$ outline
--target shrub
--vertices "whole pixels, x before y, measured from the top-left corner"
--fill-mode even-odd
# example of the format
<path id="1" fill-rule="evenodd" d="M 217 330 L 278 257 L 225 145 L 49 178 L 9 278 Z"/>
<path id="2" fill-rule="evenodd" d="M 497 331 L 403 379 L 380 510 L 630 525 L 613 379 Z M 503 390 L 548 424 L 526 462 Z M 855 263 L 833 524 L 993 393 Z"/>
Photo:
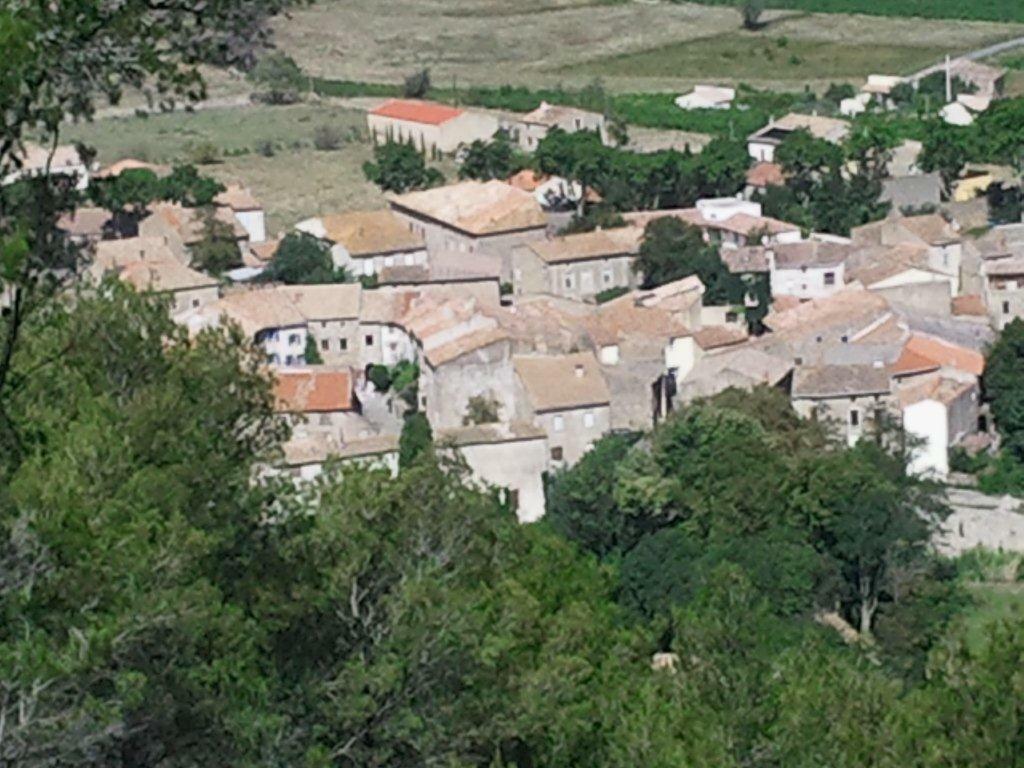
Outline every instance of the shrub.
<path id="1" fill-rule="evenodd" d="M 391 388 L 392 382 L 392 378 L 391 373 L 385 365 L 372 364 L 367 371 L 367 377 L 377 391 L 382 393 L 387 391 Z"/>
<path id="2" fill-rule="evenodd" d="M 277 52 L 262 58 L 250 74 L 250 78 L 258 89 L 251 95 L 253 100 L 268 104 L 289 104 L 297 102 L 306 86 L 306 78 L 295 61 L 285 54 Z"/>
<path id="3" fill-rule="evenodd" d="M 342 142 L 342 134 L 340 130 L 333 126 L 329 125 L 320 125 L 314 130 L 313 143 L 315 148 L 322 151 L 330 151 L 338 149 Z"/>
<path id="4" fill-rule="evenodd" d="M 425 68 L 406 77 L 403 86 L 403 95 L 407 98 L 421 98 L 425 97 L 430 89 L 431 83 L 429 69 Z"/>
<path id="5" fill-rule="evenodd" d="M 500 418 L 500 405 L 492 395 L 477 395 L 470 398 L 467 404 L 466 414 L 463 419 L 464 426 L 496 423 Z"/>
<path id="6" fill-rule="evenodd" d="M 624 295 L 629 292 L 629 288 L 620 286 L 603 290 L 596 295 L 595 299 L 598 304 L 602 304 Z"/>
<path id="7" fill-rule="evenodd" d="M 219 162 L 219 150 L 214 144 L 207 142 L 201 142 L 196 144 L 191 144 L 186 147 L 186 153 L 189 165 L 209 165 Z"/>
<path id="8" fill-rule="evenodd" d="M 269 140 L 258 140 L 255 146 L 256 152 L 260 155 L 267 158 L 275 156 L 275 146 L 273 142 Z"/>

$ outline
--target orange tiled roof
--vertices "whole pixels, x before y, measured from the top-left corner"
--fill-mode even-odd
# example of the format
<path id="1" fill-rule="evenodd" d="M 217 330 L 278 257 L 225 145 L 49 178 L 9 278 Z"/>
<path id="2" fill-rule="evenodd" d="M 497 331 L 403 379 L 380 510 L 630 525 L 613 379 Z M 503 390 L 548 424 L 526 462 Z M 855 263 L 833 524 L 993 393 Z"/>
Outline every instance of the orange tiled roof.
<path id="1" fill-rule="evenodd" d="M 970 294 L 966 295 L 957 296 L 952 299 L 952 314 L 958 316 L 979 316 L 983 317 L 987 315 L 987 310 L 983 299 L 980 294 Z"/>
<path id="2" fill-rule="evenodd" d="M 295 371 L 281 371 L 277 373 L 274 389 L 276 410 L 283 412 L 300 413 L 340 411 L 352 410 L 354 406 L 351 374 L 349 370 L 317 370 L 307 369 Z"/>
<path id="3" fill-rule="evenodd" d="M 757 187 L 778 186 L 784 185 L 785 181 L 781 166 L 775 163 L 765 162 L 759 162 L 747 171 L 746 182 L 749 186 Z"/>
<path id="4" fill-rule="evenodd" d="M 434 125 L 441 125 L 463 114 L 463 110 L 445 105 L 426 101 L 403 99 L 392 99 L 371 111 L 370 114 L 383 117 L 411 122 Z"/>
<path id="5" fill-rule="evenodd" d="M 977 376 L 983 375 L 985 362 L 982 354 L 975 351 L 938 338 L 921 334 L 913 334 L 904 347 L 904 352 L 910 352 L 918 356 L 930 360 L 938 366 L 953 368 Z"/>

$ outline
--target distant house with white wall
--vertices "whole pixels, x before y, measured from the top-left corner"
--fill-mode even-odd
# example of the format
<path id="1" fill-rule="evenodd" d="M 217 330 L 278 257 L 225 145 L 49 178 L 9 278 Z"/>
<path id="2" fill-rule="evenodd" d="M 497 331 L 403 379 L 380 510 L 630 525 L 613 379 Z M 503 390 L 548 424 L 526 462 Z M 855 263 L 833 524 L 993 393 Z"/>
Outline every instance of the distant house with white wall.
<path id="1" fill-rule="evenodd" d="M 792 243 L 779 243 L 764 247 L 769 269 L 771 296 L 793 296 L 802 300 L 822 298 L 833 294 L 845 285 L 845 264 L 851 250 L 848 244 L 813 239 Z"/>
<path id="2" fill-rule="evenodd" d="M 586 131 L 598 132 L 603 142 L 607 141 L 605 126 L 605 118 L 603 114 L 566 106 L 553 105 L 543 101 L 538 108 L 519 117 L 511 123 L 510 137 L 525 151 L 533 151 L 552 129 L 557 128 L 567 133 Z"/>
<path id="3" fill-rule="evenodd" d="M 374 142 L 380 144 L 389 142 L 410 143 L 424 154 L 453 153 L 461 146 L 469 144 L 476 140 L 488 141 L 499 129 L 498 118 L 488 113 L 463 109 L 433 102 L 409 99 L 392 99 L 369 111 L 367 118 L 369 130 Z"/>
<path id="4" fill-rule="evenodd" d="M 833 426 L 849 445 L 856 443 L 893 404 L 892 389 L 889 370 L 885 365 L 822 365 L 818 366 L 798 366 L 793 373 L 791 396 L 794 409 L 800 416 L 825 422 Z"/>
<path id="5" fill-rule="evenodd" d="M 840 144 L 849 133 L 849 123 L 843 120 L 815 115 L 806 115 L 792 113 L 771 122 L 748 137 L 748 153 L 755 160 L 762 162 L 774 162 L 776 149 L 784 140 L 797 131 L 806 130 L 815 138 L 824 140 L 834 144 Z"/>
<path id="6" fill-rule="evenodd" d="M 707 109 L 727 109 L 731 107 L 736 95 L 735 88 L 706 85 L 696 85 L 692 91 L 676 98 L 674 104 L 682 110 Z"/>
<path id="7" fill-rule="evenodd" d="M 392 211 L 425 241 L 428 252 L 449 251 L 463 253 L 468 261 L 477 253 L 501 258 L 503 280 L 511 280 L 511 252 L 517 246 L 546 237 L 547 218 L 533 195 L 498 180 L 485 181 L 466 181 L 432 189 L 391 196 L 389 202 Z"/>
<path id="8" fill-rule="evenodd" d="M 851 239 L 855 248 L 874 245 L 892 246 L 904 244 L 918 245 L 926 250 L 928 268 L 953 278 L 953 294 L 959 293 L 961 264 L 963 256 L 963 237 L 955 227 L 938 214 L 928 214 L 919 216 L 893 217 L 855 228 L 851 231 Z"/>
<path id="9" fill-rule="evenodd" d="M 581 300 L 591 300 L 601 292 L 617 288 L 634 288 L 638 283 L 633 267 L 644 232 L 637 227 L 627 226 L 529 242 L 514 249 L 512 255 L 512 274 L 513 290 L 516 295 L 543 293 Z"/>
<path id="10" fill-rule="evenodd" d="M 988 261 L 984 262 L 981 267 L 983 281 L 982 295 L 993 325 L 997 330 L 1001 330 L 1015 318 L 1024 318 L 1024 255 Z"/>
<path id="11" fill-rule="evenodd" d="M 737 247 L 753 244 L 752 239 L 765 244 L 772 242 L 793 242 L 801 240 L 801 231 L 798 226 L 763 215 L 761 204 L 739 197 L 699 199 L 693 208 L 634 212 L 623 214 L 623 218 L 632 225 L 643 228 L 653 220 L 671 216 L 700 229 L 709 243 L 721 244 L 726 247 Z"/>
<path id="12" fill-rule="evenodd" d="M 295 229 L 320 239 L 329 245 L 334 265 L 358 276 L 379 275 L 385 268 L 400 266 L 422 266 L 428 262 L 424 236 L 413 230 L 412 226 L 388 209 L 367 211 L 353 211 L 310 218 L 298 223 Z"/>
<path id="13" fill-rule="evenodd" d="M 250 190 L 240 185 L 228 185 L 223 192 L 219 193 L 214 201 L 215 205 L 228 209 L 247 234 L 250 243 L 263 243 L 266 239 L 265 213 L 263 206 L 253 195 Z"/>
<path id="14" fill-rule="evenodd" d="M 47 175 L 51 177 L 65 177 L 73 181 L 73 188 L 81 192 L 88 188 L 90 177 L 90 170 L 74 145 L 60 145 L 53 149 L 51 154 L 51 149 L 31 142 L 24 142 L 24 151 L 12 153 L 17 167 L 0 180 L 0 186 L 5 186 L 26 179 L 38 178 Z"/>
<path id="15" fill-rule="evenodd" d="M 575 464 L 611 426 L 610 406 L 611 396 L 597 360 L 591 352 L 562 355 L 517 355 L 512 359 L 521 393 L 519 398 L 524 418 L 543 430 L 547 436 L 551 466 L 555 469 Z"/>

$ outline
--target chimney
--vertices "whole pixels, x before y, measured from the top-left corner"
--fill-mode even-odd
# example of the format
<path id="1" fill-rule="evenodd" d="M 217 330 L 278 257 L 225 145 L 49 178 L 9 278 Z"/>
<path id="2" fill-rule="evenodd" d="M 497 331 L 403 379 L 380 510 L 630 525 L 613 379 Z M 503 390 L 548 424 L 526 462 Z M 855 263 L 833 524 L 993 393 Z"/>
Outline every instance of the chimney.
<path id="1" fill-rule="evenodd" d="M 578 378 L 582 378 L 584 375 L 584 366 L 581 364 L 575 364 L 575 376 Z"/>

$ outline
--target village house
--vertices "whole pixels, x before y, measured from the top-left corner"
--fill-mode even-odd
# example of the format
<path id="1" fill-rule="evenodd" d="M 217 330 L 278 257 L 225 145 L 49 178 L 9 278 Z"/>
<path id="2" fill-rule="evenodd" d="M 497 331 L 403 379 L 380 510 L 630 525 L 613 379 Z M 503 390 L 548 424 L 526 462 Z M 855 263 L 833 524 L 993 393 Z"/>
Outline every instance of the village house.
<path id="1" fill-rule="evenodd" d="M 879 201 L 890 203 L 893 211 L 901 213 L 929 208 L 937 209 L 940 204 L 943 187 L 941 177 L 938 173 L 916 174 L 890 177 L 882 180 L 882 193 Z"/>
<path id="2" fill-rule="evenodd" d="M 295 228 L 329 244 L 333 261 L 336 267 L 342 268 L 357 276 L 370 276 L 379 274 L 386 268 L 398 266 L 418 266 L 427 264 L 427 252 L 423 235 L 413 230 L 410 224 L 388 210 L 346 212 L 307 219 L 297 224 Z"/>
<path id="3" fill-rule="evenodd" d="M 380 144 L 391 142 L 413 144 L 421 153 L 433 155 L 454 153 L 462 146 L 477 140 L 488 141 L 499 130 L 499 120 L 489 113 L 468 110 L 432 102 L 409 99 L 390 99 L 368 113 L 367 119 L 369 131 L 374 142 Z"/>
<path id="4" fill-rule="evenodd" d="M 64 213 L 59 217 L 57 225 L 61 232 L 73 243 L 85 246 L 96 244 L 104 238 L 116 233 L 116 228 L 114 218 L 110 212 L 102 208 L 91 206 L 80 206 L 73 211 Z"/>
<path id="5" fill-rule="evenodd" d="M 545 515 L 544 476 L 549 470 L 547 441 L 544 431 L 524 422 L 473 425 L 435 431 L 435 443 L 442 453 L 456 454 L 463 459 L 470 470 L 472 479 L 486 486 L 502 490 L 502 500 L 516 515 L 520 523 L 535 522 Z"/>
<path id="6" fill-rule="evenodd" d="M 266 239 L 265 213 L 262 205 L 253 195 L 250 190 L 239 185 L 228 185 L 214 200 L 215 205 L 227 209 L 236 221 L 244 230 L 250 243 L 263 243 Z"/>
<path id="7" fill-rule="evenodd" d="M 627 223 L 644 229 L 651 221 L 668 216 L 677 218 L 686 223 L 701 229 L 706 242 L 729 247 L 738 247 L 750 244 L 780 242 L 795 242 L 801 240 L 801 232 L 798 226 L 763 215 L 761 205 L 755 202 L 730 197 L 698 200 L 694 208 L 631 212 L 622 215 Z"/>
<path id="8" fill-rule="evenodd" d="M 519 117 L 510 124 L 510 137 L 523 151 L 533 151 L 552 129 L 557 128 L 567 133 L 583 131 L 598 132 L 603 142 L 608 142 L 605 130 L 605 119 L 603 114 L 566 106 L 554 105 L 542 101 L 538 108 Z"/>
<path id="9" fill-rule="evenodd" d="M 475 299 L 454 299 L 442 301 L 422 297 L 414 301 L 399 323 L 415 341 L 420 365 L 419 406 L 435 429 L 449 429 L 481 422 L 472 412 L 472 405 L 491 413 L 493 421 L 507 422 L 515 412 L 515 387 L 510 336 L 494 317 L 484 313 Z"/>
<path id="10" fill-rule="evenodd" d="M 685 110 L 702 109 L 727 109 L 731 107 L 736 95 L 735 88 L 706 85 L 696 85 L 692 91 L 676 98 L 674 103 L 678 107 Z"/>
<path id="11" fill-rule="evenodd" d="M 796 242 L 776 243 L 766 246 L 748 246 L 733 250 L 723 248 L 721 254 L 730 271 L 737 274 L 749 274 L 768 271 L 772 296 L 790 296 L 802 300 L 826 297 L 841 289 L 845 283 L 844 270 L 850 251 L 849 245 L 836 239 L 812 239 Z"/>
<path id="12" fill-rule="evenodd" d="M 935 270 L 931 265 L 927 246 L 908 242 L 895 245 L 866 246 L 853 249 L 846 265 L 846 276 L 849 281 L 857 281 L 866 288 L 901 306 L 913 307 L 936 314 L 949 314 L 957 280 L 953 275 Z"/>
<path id="13" fill-rule="evenodd" d="M 532 194 L 542 208 L 549 216 L 549 221 L 558 222 L 558 218 L 549 214 L 564 214 L 560 224 L 568 223 L 571 218 L 570 214 L 577 211 L 582 201 L 594 203 L 601 200 L 600 196 L 593 190 L 589 188 L 585 190 L 579 182 L 571 181 L 560 176 L 540 174 L 531 169 L 524 169 L 507 178 L 507 184 Z"/>
<path id="14" fill-rule="evenodd" d="M 591 352 L 563 355 L 518 355 L 512 359 L 521 394 L 517 399 L 522 405 L 524 419 L 530 421 L 547 435 L 551 466 L 555 469 L 575 464 L 590 448 L 597 439 L 611 429 L 610 405 L 611 396 L 597 360 Z"/>
<path id="15" fill-rule="evenodd" d="M 82 191 L 88 188 L 90 177 L 90 170 L 74 145 L 60 145 L 52 149 L 33 143 L 24 142 L 24 151 L 13 154 L 16 168 L 0 180 L 0 186 L 6 186 L 25 179 L 37 178 L 46 175 L 53 177 L 64 177 L 71 181 L 74 189 Z"/>
<path id="16" fill-rule="evenodd" d="M 953 294 L 959 293 L 961 263 L 963 254 L 962 237 L 955 227 L 938 214 L 895 217 L 854 228 L 851 233 L 852 244 L 856 247 L 877 245 L 890 246 L 910 244 L 926 248 L 928 268 L 953 279 Z"/>
<path id="17" fill-rule="evenodd" d="M 456 289 L 464 295 L 493 294 L 496 303 L 500 302 L 502 260 L 496 256 L 478 255 L 469 261 L 459 252 L 443 251 L 432 254 L 428 263 L 410 266 L 398 265 L 384 267 L 377 276 L 378 286 L 426 288 L 435 286 Z"/>
<path id="18" fill-rule="evenodd" d="M 780 187 L 785 185 L 785 177 L 781 166 L 776 163 L 760 161 L 756 163 L 747 171 L 744 198 L 750 200 L 756 195 L 765 195 L 770 187 Z"/>
<path id="19" fill-rule="evenodd" d="M 501 259 L 503 280 L 511 280 L 511 253 L 516 246 L 545 238 L 548 219 L 532 195 L 501 181 L 493 180 L 487 182 L 467 181 L 442 187 L 393 196 L 389 200 L 392 211 L 412 228 L 413 232 L 424 239 L 429 253 L 448 251 L 464 254 L 468 261 L 478 255 L 496 256 Z"/>
<path id="20" fill-rule="evenodd" d="M 794 409 L 800 416 L 826 422 L 834 426 L 849 445 L 853 445 L 889 411 L 894 407 L 889 369 L 883 365 L 834 365 L 798 366 L 793 373 L 791 398 Z"/>
<path id="21" fill-rule="evenodd" d="M 384 470 L 395 476 L 398 472 L 398 435 L 378 435 L 345 443 L 332 433 L 317 431 L 291 437 L 282 447 L 282 456 L 267 473 L 284 473 L 300 481 L 312 481 L 321 475 L 328 464 L 334 462 L 343 470 L 347 467 Z"/>
<path id="22" fill-rule="evenodd" d="M 151 172 L 159 177 L 167 175 L 171 172 L 171 168 L 164 165 L 150 163 L 132 158 L 125 158 L 111 163 L 97 171 L 93 174 L 93 178 L 100 179 L 105 179 L 118 177 L 126 171 L 130 171 L 143 170 Z"/>
<path id="23" fill-rule="evenodd" d="M 305 364 L 307 336 L 311 338 L 325 364 L 359 366 L 363 355 L 363 344 L 372 345 L 373 338 L 361 338 L 359 320 L 362 288 L 357 282 L 325 285 L 283 286 L 238 290 L 184 318 L 183 322 L 193 331 L 206 327 L 216 327 L 228 321 L 238 324 L 244 333 L 262 347 L 269 363 L 276 366 L 300 366 Z"/>
<path id="24" fill-rule="evenodd" d="M 993 325 L 997 330 L 1001 330 L 1015 318 L 1024 318 L 1024 255 L 989 261 L 982 263 L 983 287 L 983 298 Z"/>
<path id="25" fill-rule="evenodd" d="M 375 431 L 361 414 L 361 404 L 355 390 L 355 377 L 348 367 L 317 366 L 310 368 L 283 369 L 275 372 L 274 381 L 275 411 L 287 417 L 294 437 L 306 437 L 315 433 L 330 434 L 341 444 L 375 436 Z"/>
<path id="26" fill-rule="evenodd" d="M 206 228 L 202 212 L 197 209 L 184 207 L 174 203 L 159 203 L 151 206 L 150 214 L 139 222 L 138 236 L 162 238 L 181 262 L 188 264 L 191 260 L 191 248 L 203 240 L 206 234 Z M 215 209 L 213 215 L 215 219 L 231 228 L 232 236 L 238 244 L 241 258 L 241 252 L 247 249 L 248 233 L 229 209 L 221 207 Z"/>
<path id="27" fill-rule="evenodd" d="M 815 138 L 824 140 L 834 144 L 840 144 L 849 133 L 849 123 L 843 120 L 815 115 L 806 115 L 791 113 L 777 120 L 773 121 L 748 137 L 748 154 L 755 160 L 761 162 L 774 162 L 776 149 L 787 137 L 800 130 L 806 130 Z"/>
<path id="28" fill-rule="evenodd" d="M 643 233 L 638 227 L 627 226 L 534 241 L 515 248 L 512 254 L 512 274 L 513 290 L 516 295 L 543 293 L 585 301 L 592 300 L 600 294 L 617 288 L 630 289 L 637 285 L 637 277 L 633 267 Z"/>

